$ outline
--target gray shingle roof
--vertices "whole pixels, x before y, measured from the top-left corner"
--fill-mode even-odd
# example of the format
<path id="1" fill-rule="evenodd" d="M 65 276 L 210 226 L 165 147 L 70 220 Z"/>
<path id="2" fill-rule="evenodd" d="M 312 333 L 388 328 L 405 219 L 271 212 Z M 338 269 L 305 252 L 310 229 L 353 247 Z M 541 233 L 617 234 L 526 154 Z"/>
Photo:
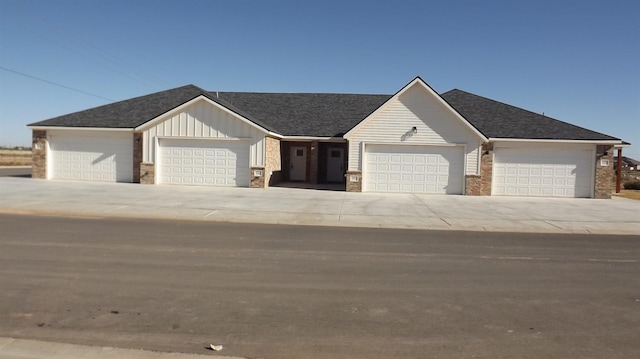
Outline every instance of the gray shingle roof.
<path id="1" fill-rule="evenodd" d="M 240 110 L 213 96 L 207 91 L 193 85 L 187 85 L 181 87 L 117 102 L 77 112 L 30 124 L 28 126 L 78 127 L 115 128 L 135 128 L 201 95 L 206 97 L 226 107 L 232 111 L 242 114 Z M 255 123 L 269 130 L 274 130 L 258 120 L 254 120 Z"/>
<path id="2" fill-rule="evenodd" d="M 564 122 L 539 114 L 463 91 L 455 89 L 442 94 L 441 96 L 479 131 L 488 138 L 546 139 L 563 140 L 620 140 L 613 137 Z"/>
<path id="3" fill-rule="evenodd" d="M 264 122 L 278 129 L 280 134 L 288 136 L 340 137 L 374 111 L 391 97 L 391 95 L 330 94 L 326 93 L 255 93 L 233 92 L 218 92 L 219 98 L 245 112 L 250 119 Z"/>
<path id="4" fill-rule="evenodd" d="M 125 128 L 135 128 L 201 95 L 206 97 L 268 130 L 287 136 L 340 137 L 347 132 L 392 97 L 392 95 L 306 93 L 208 92 L 192 84 L 173 89 L 130 99 L 33 123 L 28 126 L 79 127 Z M 496 101 L 455 89 L 442 94 L 443 98 L 487 138 L 555 139 L 566 140 L 619 140 L 616 138 Z"/>
<path id="5" fill-rule="evenodd" d="M 94 127 L 117 128 L 134 128 L 206 92 L 198 87 L 191 85 L 187 85 L 182 87 L 121 101 L 57 117 L 42 121 L 30 124 L 29 126 L 51 126 L 74 127 Z"/>

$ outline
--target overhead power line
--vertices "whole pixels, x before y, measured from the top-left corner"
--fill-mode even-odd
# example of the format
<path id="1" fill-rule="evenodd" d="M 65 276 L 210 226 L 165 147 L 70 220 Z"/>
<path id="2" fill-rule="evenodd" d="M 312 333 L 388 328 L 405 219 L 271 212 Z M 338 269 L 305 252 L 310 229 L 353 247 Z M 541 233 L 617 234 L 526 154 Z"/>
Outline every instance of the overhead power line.
<path id="1" fill-rule="evenodd" d="M 40 8 L 30 5 L 26 2 L 17 2 L 18 7 L 24 12 L 25 16 L 31 17 L 34 23 L 38 23 L 39 27 L 33 27 L 29 28 L 30 32 L 49 42 L 55 43 L 57 47 L 66 49 L 72 53 L 77 57 L 82 57 L 89 61 L 89 65 L 102 67 L 110 71 L 123 76 L 134 82 L 147 86 L 151 86 L 155 89 L 160 88 L 164 88 L 171 85 L 165 81 L 158 79 L 141 69 L 129 64 L 125 61 L 112 54 L 104 48 L 100 48 L 95 41 L 88 41 L 84 39 L 78 34 L 83 31 L 72 30 L 59 22 L 61 21 L 54 21 L 42 12 Z"/>
<path id="2" fill-rule="evenodd" d="M 14 70 L 1 66 L 0 65 L 0 69 L 16 74 L 29 78 L 50 84 L 56 86 L 87 95 L 114 102 L 115 100 L 102 96 L 81 90 L 68 86 L 51 81 L 34 76 L 27 74 Z"/>

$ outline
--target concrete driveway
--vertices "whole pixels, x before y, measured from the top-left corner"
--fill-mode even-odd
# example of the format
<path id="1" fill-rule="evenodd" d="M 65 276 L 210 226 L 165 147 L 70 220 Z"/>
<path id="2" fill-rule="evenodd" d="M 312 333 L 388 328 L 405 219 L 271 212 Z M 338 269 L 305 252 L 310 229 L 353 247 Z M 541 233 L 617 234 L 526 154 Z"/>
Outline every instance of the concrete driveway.
<path id="1" fill-rule="evenodd" d="M 159 186 L 135 184 L 50 181 L 26 178 L 0 177 L 0 211 L 7 213 L 28 213 L 99 217 L 132 217 L 257 223 L 423 229 L 563 233 L 640 234 L 640 202 L 621 198 L 607 200 L 505 197 L 477 197 L 409 194 L 353 193 L 337 191 L 276 187 L 260 189 L 183 186 Z"/>

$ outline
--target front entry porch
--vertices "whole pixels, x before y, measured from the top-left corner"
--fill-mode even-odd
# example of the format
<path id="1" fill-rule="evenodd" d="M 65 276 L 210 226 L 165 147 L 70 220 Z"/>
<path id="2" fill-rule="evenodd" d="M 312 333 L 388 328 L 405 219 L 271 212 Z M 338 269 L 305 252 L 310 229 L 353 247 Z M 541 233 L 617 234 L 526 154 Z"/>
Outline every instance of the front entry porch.
<path id="1" fill-rule="evenodd" d="M 347 145 L 346 141 L 281 141 L 282 170 L 281 177 L 281 182 L 300 183 L 304 183 L 313 185 L 322 184 L 336 184 L 341 185 L 344 190 L 345 178 L 345 171 L 347 167 Z"/>

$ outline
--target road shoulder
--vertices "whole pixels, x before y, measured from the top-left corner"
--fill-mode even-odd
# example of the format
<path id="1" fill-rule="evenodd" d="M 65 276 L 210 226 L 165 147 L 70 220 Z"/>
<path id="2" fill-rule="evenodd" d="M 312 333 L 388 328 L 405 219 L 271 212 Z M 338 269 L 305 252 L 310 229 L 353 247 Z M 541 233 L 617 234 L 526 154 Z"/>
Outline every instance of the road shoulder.
<path id="1" fill-rule="evenodd" d="M 200 359 L 205 358 L 228 359 L 244 359 L 239 357 L 233 357 L 214 355 L 208 355 L 177 353 L 167 353 L 144 350 L 128 349 L 80 345 L 12 338 L 0 337 L 0 359 L 68 359 L 181 359 Z"/>

